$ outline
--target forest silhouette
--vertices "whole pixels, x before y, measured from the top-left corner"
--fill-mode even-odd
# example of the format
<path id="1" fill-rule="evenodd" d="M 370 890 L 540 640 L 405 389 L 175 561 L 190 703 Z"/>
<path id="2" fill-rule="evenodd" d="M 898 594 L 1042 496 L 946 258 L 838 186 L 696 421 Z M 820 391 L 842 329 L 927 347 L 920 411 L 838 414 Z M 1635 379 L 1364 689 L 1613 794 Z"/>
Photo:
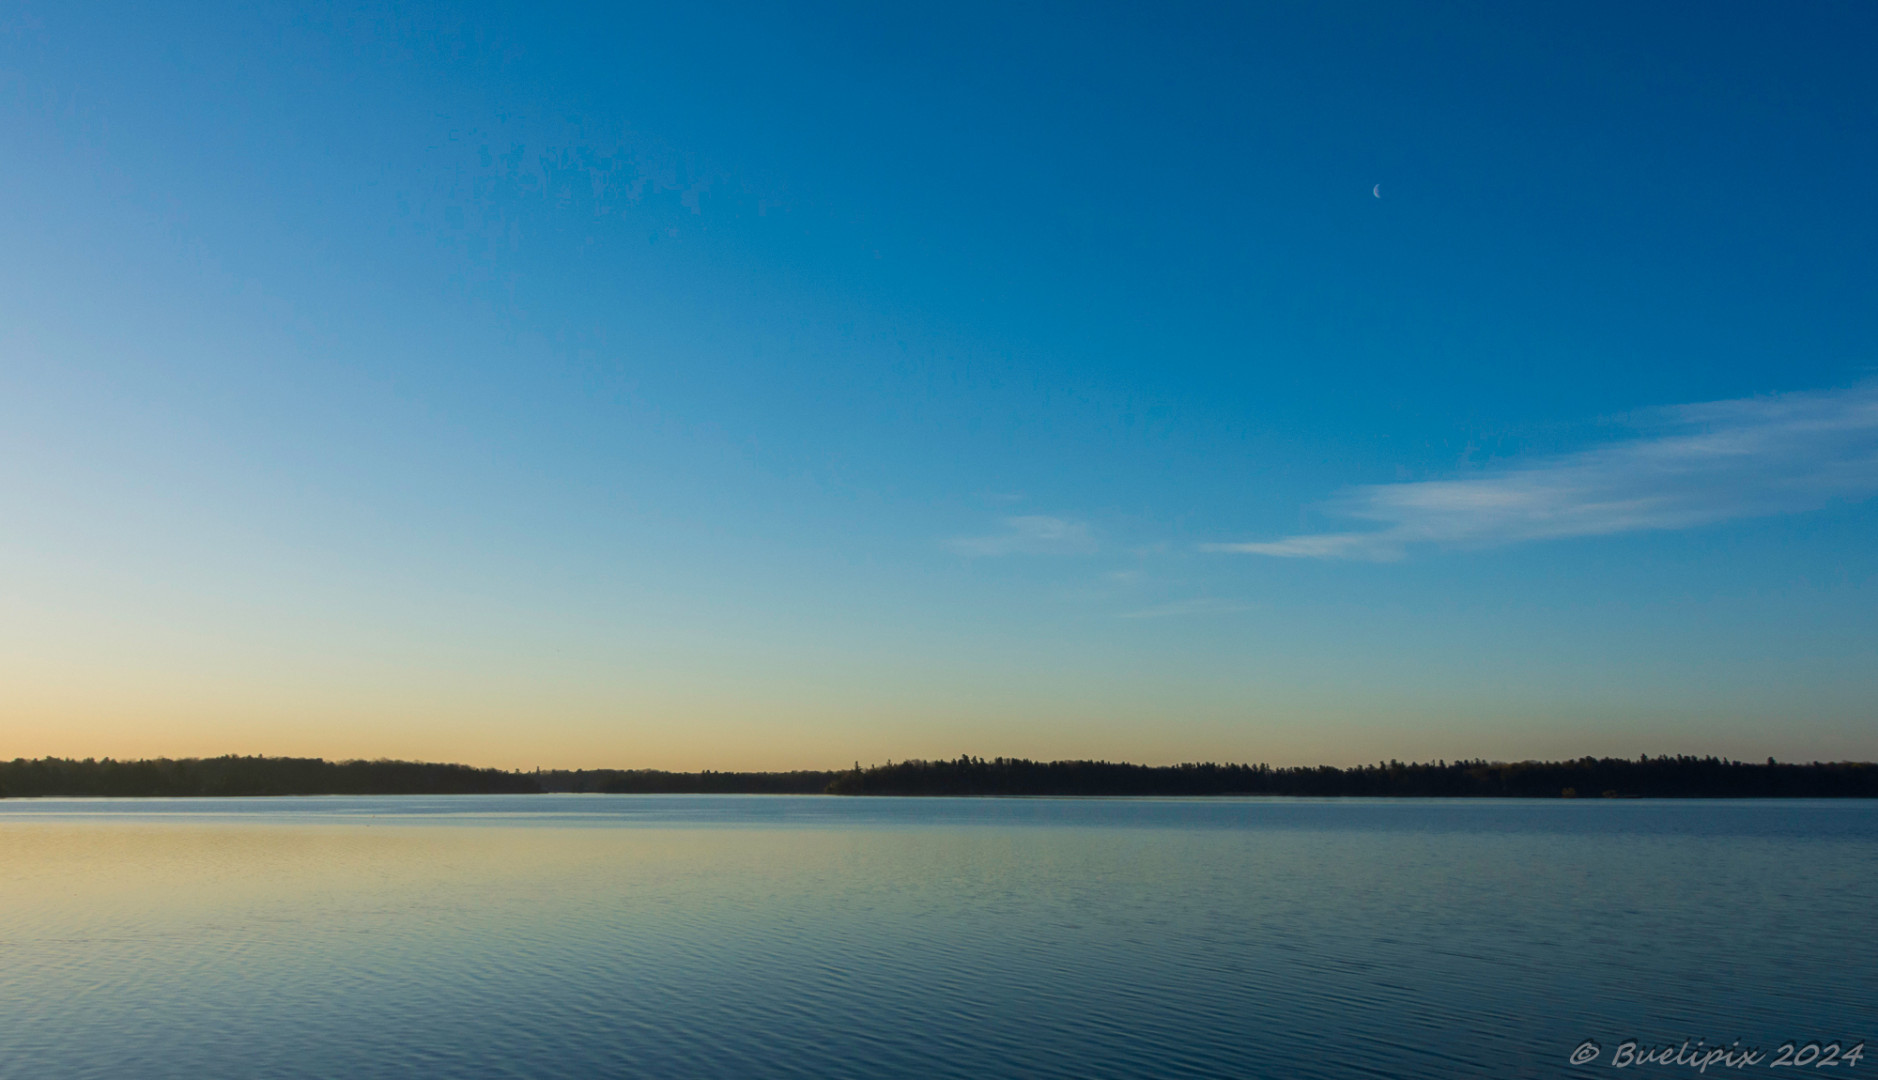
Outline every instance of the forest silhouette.
<path id="1" fill-rule="evenodd" d="M 1385 762 L 1348 768 L 1204 763 L 1158 766 L 1083 760 L 1042 762 L 1016 758 L 916 760 L 838 771 L 745 772 L 633 770 L 503 770 L 462 765 L 383 760 L 331 762 L 316 758 L 228 756 L 202 759 L 19 759 L 0 763 L 0 797 L 158 797 L 519 794 L 558 792 L 621 794 L 826 794 L 850 796 L 1103 796 L 1506 797 L 1815 798 L 1878 797 L 1878 764 L 1865 762 L 1749 763 L 1714 757 L 1583 758 L 1556 762 L 1441 761 L 1432 763 Z"/>
<path id="2" fill-rule="evenodd" d="M 1425 763 L 1382 762 L 1349 768 L 1201 763 L 1159 767 L 1097 761 L 1041 762 L 1012 758 L 909 761 L 843 772 L 827 787 L 830 794 L 918 796 L 1150 796 L 1473 797 L 1683 797 L 1720 798 L 1785 797 L 1878 797 L 1878 765 L 1857 762 L 1756 764 L 1711 757 L 1646 755 L 1635 760 L 1591 757 L 1555 762 L 1490 762 L 1483 760 Z"/>
<path id="3" fill-rule="evenodd" d="M 535 792 L 542 789 L 526 774 L 462 765 L 383 760 L 331 762 L 316 758 L 229 756 L 201 759 L 154 759 L 123 761 L 109 759 L 18 759 L 0 764 L 0 797 L 191 797 L 224 796 L 481 794 Z"/>

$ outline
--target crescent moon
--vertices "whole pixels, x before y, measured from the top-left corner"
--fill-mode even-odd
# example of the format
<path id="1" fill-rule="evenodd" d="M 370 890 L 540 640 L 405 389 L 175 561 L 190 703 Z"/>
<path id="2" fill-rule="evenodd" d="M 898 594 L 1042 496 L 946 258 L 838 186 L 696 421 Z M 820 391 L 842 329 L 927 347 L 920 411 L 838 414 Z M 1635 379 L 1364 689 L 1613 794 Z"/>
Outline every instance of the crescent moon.
<path id="1" fill-rule="evenodd" d="M 1380 185 L 1378 184 L 1373 187 L 1373 194 L 1376 198 L 1380 199 Z"/>

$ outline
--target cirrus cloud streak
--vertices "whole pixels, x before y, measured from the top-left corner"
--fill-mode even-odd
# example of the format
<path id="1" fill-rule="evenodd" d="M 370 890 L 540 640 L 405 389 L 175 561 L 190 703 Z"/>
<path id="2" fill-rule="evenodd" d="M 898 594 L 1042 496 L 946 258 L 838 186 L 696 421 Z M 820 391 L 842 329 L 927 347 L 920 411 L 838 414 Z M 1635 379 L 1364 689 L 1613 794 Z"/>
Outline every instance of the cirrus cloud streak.
<path id="1" fill-rule="evenodd" d="M 1043 515 L 1023 515 L 1003 519 L 1004 532 L 986 536 L 954 538 L 945 542 L 947 547 L 960 554 L 971 556 L 997 556 L 1019 554 L 1080 554 L 1095 551 L 1096 542 L 1088 526 L 1081 522 Z"/>
<path id="2" fill-rule="evenodd" d="M 1859 500 L 1878 493 L 1878 383 L 1865 383 L 1847 389 L 1699 403 L 1652 410 L 1637 417 L 1639 436 L 1574 453 L 1495 468 L 1464 478 L 1357 487 L 1332 500 L 1327 509 L 1340 516 L 1381 526 L 1368 530 L 1297 535 L 1269 541 L 1207 544 L 1202 549 L 1291 558 L 1396 560 L 1418 546 L 1487 547 L 1539 540 L 1685 528 L 1736 519 L 1813 510 L 1836 500 Z"/>

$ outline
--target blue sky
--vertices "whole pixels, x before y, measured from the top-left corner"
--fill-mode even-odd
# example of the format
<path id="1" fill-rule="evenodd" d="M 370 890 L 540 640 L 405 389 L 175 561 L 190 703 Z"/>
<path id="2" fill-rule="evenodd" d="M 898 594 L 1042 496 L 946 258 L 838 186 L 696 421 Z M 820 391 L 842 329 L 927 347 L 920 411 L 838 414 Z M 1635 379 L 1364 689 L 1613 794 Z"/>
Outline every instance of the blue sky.
<path id="1" fill-rule="evenodd" d="M 1299 761 L 1711 752 L 1750 757 L 1878 757 L 1878 262 L 1875 13 L 1862 5 L 1250 5 L 1225 7 L 360 5 L 23 5 L 0 16 L 0 465 L 0 734 L 13 754 L 299 753 L 463 759 L 497 765 L 783 767 L 953 754 Z"/>

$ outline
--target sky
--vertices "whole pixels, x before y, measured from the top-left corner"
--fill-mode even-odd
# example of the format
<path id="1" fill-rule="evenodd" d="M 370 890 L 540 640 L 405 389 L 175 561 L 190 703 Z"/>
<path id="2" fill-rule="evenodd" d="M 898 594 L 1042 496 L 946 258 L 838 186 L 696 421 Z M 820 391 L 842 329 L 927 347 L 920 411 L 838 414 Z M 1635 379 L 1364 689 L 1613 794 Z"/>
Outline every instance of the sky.
<path id="1" fill-rule="evenodd" d="M 1756 759 L 1878 759 L 1878 73 L 1878 9 L 1862 3 L 1028 5 L 25 3 L 0 8 L 0 742 L 0 757 L 274 754 L 450 760 L 505 767 L 808 768 L 957 755 L 1304 763 L 1696 753 Z"/>

